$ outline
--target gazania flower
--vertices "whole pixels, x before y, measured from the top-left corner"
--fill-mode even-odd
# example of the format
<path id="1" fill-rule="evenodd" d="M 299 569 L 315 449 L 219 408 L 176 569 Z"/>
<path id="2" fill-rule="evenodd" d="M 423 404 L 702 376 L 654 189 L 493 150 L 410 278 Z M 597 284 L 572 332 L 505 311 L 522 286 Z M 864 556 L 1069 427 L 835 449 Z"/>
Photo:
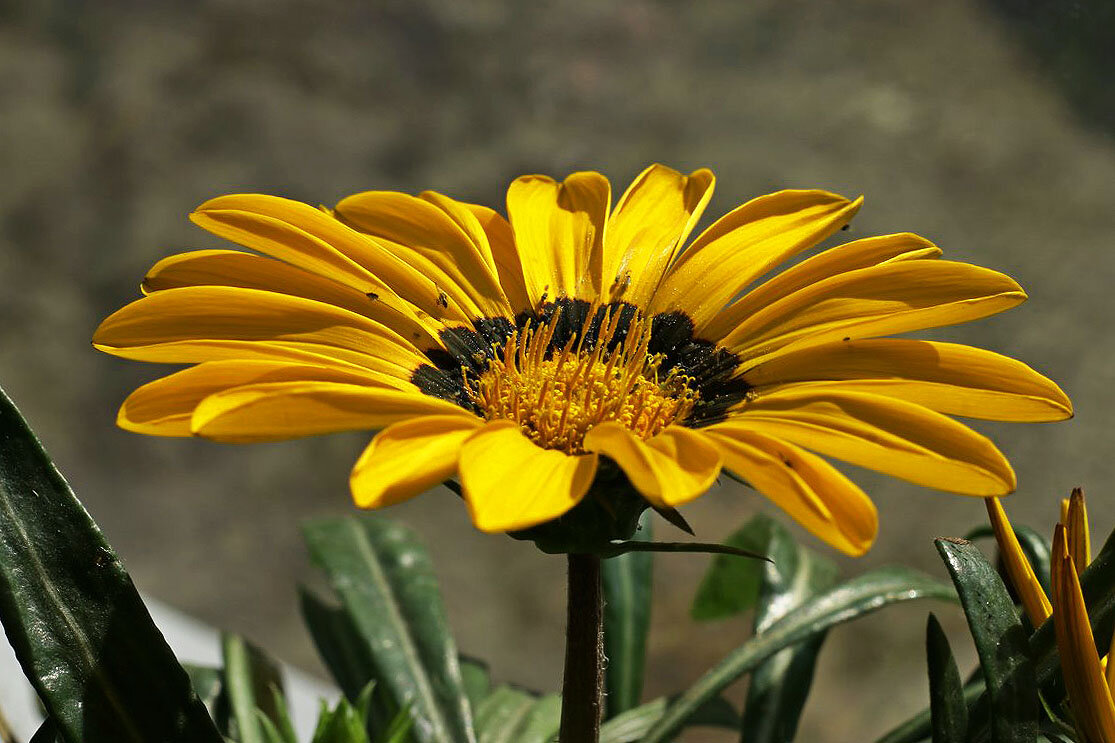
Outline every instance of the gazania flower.
<path id="1" fill-rule="evenodd" d="M 862 203 L 820 190 L 785 190 L 751 200 L 719 219 L 683 249 L 712 194 L 714 176 L 706 169 L 688 175 L 655 164 L 639 175 L 613 206 L 609 182 L 597 172 L 577 172 L 560 183 L 542 175 L 517 178 L 507 192 L 507 215 L 435 193 L 364 192 L 344 199 L 331 211 L 268 195 L 229 195 L 202 204 L 191 216 L 196 224 L 255 252 L 207 250 L 174 255 L 154 265 L 142 284 L 145 296 L 104 320 L 93 342 L 102 351 L 144 361 L 197 364 L 135 390 L 120 410 L 119 425 L 141 433 L 243 442 L 381 428 L 355 466 L 350 482 L 357 505 L 372 508 L 396 503 L 457 475 L 476 527 L 491 532 L 520 530 L 561 517 L 585 498 L 600 470 L 621 471 L 648 503 L 665 510 L 699 497 L 726 466 L 820 537 L 847 553 L 863 553 L 874 539 L 877 512 L 862 491 L 813 451 L 946 491 L 984 496 L 1009 493 L 1016 484 L 1010 465 L 992 443 L 947 415 L 1014 421 L 1050 421 L 1071 416 L 1070 402 L 1056 385 L 1018 361 L 963 345 L 879 337 L 972 320 L 1016 306 L 1026 295 L 1010 277 L 984 268 L 936 259 L 941 251 L 923 238 L 904 233 L 858 240 L 826 250 L 777 274 L 771 271 L 846 226 Z"/>
<path id="2" fill-rule="evenodd" d="M 1086 507 L 1082 491 L 1078 488 L 1062 504 L 1062 517 L 1055 530 L 1051 559 L 1052 601 L 1046 596 L 1022 550 L 1012 528 L 998 500 L 990 497 L 987 502 L 992 524 L 1009 578 L 1035 628 L 1052 616 L 1061 666 L 1074 718 L 1085 743 L 1108 743 L 1115 740 L 1115 667 L 1110 654 L 1103 659 L 1099 657 L 1078 575 L 1092 560 Z"/>

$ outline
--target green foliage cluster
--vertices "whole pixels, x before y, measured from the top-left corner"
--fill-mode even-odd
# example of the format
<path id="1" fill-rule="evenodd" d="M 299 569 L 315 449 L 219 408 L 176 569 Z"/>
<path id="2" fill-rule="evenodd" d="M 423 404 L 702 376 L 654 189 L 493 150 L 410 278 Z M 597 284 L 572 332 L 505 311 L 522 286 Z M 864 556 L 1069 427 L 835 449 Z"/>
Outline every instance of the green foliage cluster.
<path id="1" fill-rule="evenodd" d="M 950 644 L 934 615 L 929 615 L 926 644 L 931 706 L 881 738 L 877 743 L 914 743 L 929 739 L 936 743 L 1061 743 L 1087 740 L 1075 729 L 1062 678 L 1052 619 L 1036 629 L 1030 626 L 999 572 L 969 540 L 990 536 L 990 529 L 981 526 L 963 539 L 939 539 L 935 542 L 960 597 L 980 665 L 963 683 Z M 1106 650 L 1115 627 L 1115 535 L 1111 536 L 1080 579 L 1097 643 Z M 1050 544 L 1030 528 L 1015 527 L 1022 549 L 1042 582 L 1050 577 Z"/>
<path id="2" fill-rule="evenodd" d="M 932 737 L 934 743 L 1066 741 L 1076 739 L 1063 700 L 1052 628 L 1027 628 L 996 570 L 968 540 L 937 540 L 937 546 L 953 582 L 952 586 L 905 567 L 891 565 L 844 580 L 833 562 L 797 543 L 779 522 L 757 515 L 727 540 L 734 553 L 715 555 L 691 605 L 694 618 L 710 621 L 752 619 L 748 638 L 693 683 L 673 696 L 644 702 L 642 691 L 652 601 L 653 553 L 634 548 L 604 561 L 607 715 L 600 734 L 604 743 L 661 743 L 674 740 L 689 725 L 711 725 L 736 729 L 747 743 L 792 741 L 810 690 L 817 658 L 830 628 L 893 603 L 922 598 L 961 602 L 981 661 L 978 672 L 963 682 L 947 639 L 933 614 L 926 629 L 931 705 L 878 743 L 912 743 Z M 222 636 L 222 668 L 182 667 L 164 641 L 120 562 L 9 400 L 0 395 L 0 618 L 48 717 L 33 743 L 188 741 L 202 743 L 296 743 L 277 665 L 238 635 Z M 561 697 L 493 683 L 484 663 L 459 655 L 429 557 L 412 532 L 378 516 L 315 520 L 303 528 L 310 555 L 327 577 L 333 596 L 301 591 L 303 618 L 323 659 L 344 696 L 334 708 L 323 705 L 312 743 L 547 743 L 557 737 Z M 1081 578 L 1099 638 L 1109 638 L 1115 621 L 1115 548 L 1110 540 Z M 1019 531 L 1039 575 L 1048 574 L 1049 547 L 1035 532 Z M 742 713 L 722 696 L 728 686 L 747 674 L 750 680 Z M 645 514 L 638 539 L 653 540 Z M 743 559 L 741 553 L 767 554 L 769 561 Z"/>

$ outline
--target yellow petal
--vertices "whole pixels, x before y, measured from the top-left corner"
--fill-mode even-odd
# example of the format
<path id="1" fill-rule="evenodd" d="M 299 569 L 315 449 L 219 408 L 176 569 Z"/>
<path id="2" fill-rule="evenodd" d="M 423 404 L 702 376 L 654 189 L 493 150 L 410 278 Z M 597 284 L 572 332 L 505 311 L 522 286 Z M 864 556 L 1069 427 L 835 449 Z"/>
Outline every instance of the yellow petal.
<path id="1" fill-rule="evenodd" d="M 486 234 L 475 216 L 461 204 L 434 192 L 425 192 L 419 197 L 393 191 L 370 191 L 352 195 L 340 201 L 335 208 L 338 217 L 362 232 L 379 239 L 409 264 L 419 268 L 449 295 L 463 294 L 481 315 L 486 317 L 511 316 L 510 308 L 499 282 L 495 264 Z"/>
<path id="2" fill-rule="evenodd" d="M 1033 627 L 1038 628 L 1050 617 L 1052 610 L 1050 603 L 1030 563 L 1025 556 L 1012 527 L 998 498 L 991 497 L 984 500 L 1004 565 L 1012 586 L 1021 599 L 1024 608 Z"/>
<path id="3" fill-rule="evenodd" d="M 456 471 L 459 453 L 466 439 L 483 424 L 482 420 L 462 410 L 460 415 L 430 415 L 403 420 L 391 425 L 376 435 L 358 460 L 351 474 L 350 485 L 356 505 L 361 508 L 379 508 L 406 500 L 443 482 Z"/>
<path id="4" fill-rule="evenodd" d="M 260 383 L 302 381 L 327 381 L 415 391 L 414 385 L 368 370 L 353 369 L 346 370 L 333 367 L 264 360 L 229 360 L 206 362 L 159 379 L 138 388 L 124 401 L 117 418 L 117 424 L 126 430 L 151 435 L 187 437 L 193 435 L 190 426 L 191 416 L 199 403 L 212 394 L 235 387 Z"/>
<path id="5" fill-rule="evenodd" d="M 573 297 L 592 300 L 600 296 L 603 238 L 610 208 L 610 184 L 602 174 L 588 171 L 571 174 L 560 184 L 549 177 L 537 175 L 521 176 L 511 184 L 507 193 L 507 210 L 521 257 L 528 294 L 535 308 L 546 298 Z"/>
<path id="6" fill-rule="evenodd" d="M 376 321 L 329 304 L 277 293 L 233 287 L 189 287 L 156 292 L 126 306 L 104 320 L 92 338 L 95 348 L 125 358 L 173 363 L 189 363 L 219 359 L 251 352 L 266 356 L 268 345 L 285 346 L 318 354 L 408 379 L 412 370 L 429 361 L 409 341 Z M 225 352 L 223 341 L 237 342 L 236 350 Z"/>
<path id="7" fill-rule="evenodd" d="M 846 554 L 857 556 L 864 554 L 873 543 L 878 527 L 877 513 L 873 503 L 859 488 L 824 460 L 791 444 L 757 432 L 738 429 L 719 429 L 715 428 L 705 429 L 706 435 L 719 446 L 726 467 L 734 471 L 814 535 Z"/>
<path id="8" fill-rule="evenodd" d="M 454 307 L 444 307 L 438 287 L 428 278 L 370 238 L 348 227 L 327 213 L 303 203 L 273 196 L 246 194 L 221 196 L 199 206 L 191 216 L 191 220 L 208 231 L 244 246 L 348 285 L 363 293 L 387 294 L 393 291 L 434 317 L 467 318 Z"/>
<path id="9" fill-rule="evenodd" d="M 720 471 L 721 459 L 718 449 L 699 431 L 678 426 L 671 426 L 650 439 L 644 441 L 619 423 L 605 422 L 591 429 L 584 439 L 584 449 L 609 456 L 622 468 L 633 485 L 649 501 L 658 506 L 677 506 L 703 495 L 711 487 Z"/>
<path id="10" fill-rule="evenodd" d="M 1113 635 L 1111 643 L 1107 655 L 1104 659 L 1104 667 L 1105 677 L 1110 691 L 1115 697 L 1115 635 Z"/>
<path id="11" fill-rule="evenodd" d="M 374 430 L 408 418 L 424 415 L 459 415 L 465 411 L 452 403 L 419 393 L 332 382 L 276 382 L 241 386 L 206 397 L 196 408 L 191 421 L 191 430 L 195 435 L 227 442 L 274 441 L 351 430 Z"/>
<path id="12" fill-rule="evenodd" d="M 523 265 L 515 241 L 514 234 L 509 222 L 500 214 L 489 207 L 468 203 L 462 204 L 471 211 L 479 222 L 487 237 L 500 282 L 515 314 L 534 307 L 528 296 L 523 273 Z"/>
<path id="13" fill-rule="evenodd" d="M 1061 420 L 1072 416 L 1072 403 L 1056 384 L 1021 362 L 989 351 L 957 344 L 903 339 L 870 339 L 829 344 L 775 357 L 748 370 L 742 377 L 761 394 L 791 385 L 820 389 L 837 389 L 877 394 L 906 400 L 946 414 L 983 419 L 1024 422 Z"/>
<path id="14" fill-rule="evenodd" d="M 667 267 L 680 252 L 685 241 L 699 219 L 713 193 L 715 178 L 710 170 L 700 169 L 686 176 L 670 168 L 656 164 L 647 168 L 634 180 L 620 199 L 608 224 L 604 242 L 602 274 L 605 296 L 614 301 L 623 301 L 645 308 L 661 283 Z"/>
<path id="15" fill-rule="evenodd" d="M 1008 462 L 987 438 L 943 415 L 904 401 L 856 392 L 786 390 L 745 402 L 742 410 L 709 430 L 748 430 L 762 432 L 829 456 L 905 479 L 918 484 L 958 493 L 976 495 L 1001 495 L 1013 491 L 1016 484 L 1015 475 Z"/>
<path id="16" fill-rule="evenodd" d="M 412 305 L 391 292 L 365 294 L 350 286 L 271 258 L 234 250 L 200 250 L 171 256 L 160 261 L 148 271 L 141 288 L 147 293 L 194 286 L 222 286 L 248 288 L 287 294 L 334 305 L 376 320 L 426 349 L 441 346 L 437 333 L 442 326 L 428 316 L 419 314 Z"/>
<path id="17" fill-rule="evenodd" d="M 1101 669 L 1095 641 L 1073 560 L 1069 554 L 1064 526 L 1059 524 L 1054 536 L 1052 564 L 1053 616 L 1056 638 L 1065 683 L 1076 724 L 1089 743 L 1109 743 L 1115 740 L 1115 705 Z"/>
<path id="18" fill-rule="evenodd" d="M 505 532 L 528 528 L 561 516 L 582 500 L 592 483 L 597 465 L 597 455 L 570 456 L 561 451 L 541 449 L 523 435 L 513 421 L 499 421 L 490 423 L 472 435 L 462 447 L 458 464 L 464 493 L 475 527 L 486 532 Z"/>
<path id="19" fill-rule="evenodd" d="M 732 298 L 767 271 L 800 252 L 813 246 L 846 224 L 860 207 L 861 199 L 853 202 L 835 194 L 817 190 L 785 190 L 751 200 L 718 220 L 702 233 L 671 268 L 655 301 L 655 313 L 679 308 L 692 319 L 700 337 L 716 339 L 732 328 L 734 324 L 710 331 L 708 325 Z"/>
<path id="20" fill-rule="evenodd" d="M 784 297 L 747 318 L 721 342 L 724 346 L 756 364 L 774 356 L 845 339 L 859 339 L 955 324 L 987 316 L 1013 307 L 1025 300 L 1025 294 L 1015 282 L 1004 274 L 975 266 L 955 262 L 918 260 L 892 263 L 847 272 L 819 282 Z"/>
<path id="21" fill-rule="evenodd" d="M 721 338 L 751 315 L 783 298 L 818 282 L 840 274 L 897 260 L 916 260 L 939 257 L 941 250 L 923 238 L 908 232 L 853 241 L 821 252 L 797 264 L 777 273 L 723 310 L 712 315 L 698 330 L 699 337 L 712 340 Z M 848 218 L 858 205 L 824 192 L 788 192 L 793 193 L 817 194 L 817 198 L 841 199 L 826 204 L 820 200 L 814 210 L 821 212 L 817 218 L 819 235 L 833 222 Z M 778 243 L 780 238 L 773 234 L 768 240 Z M 750 250 L 744 249 L 741 255 L 750 255 Z M 735 294 L 720 302 L 721 306 Z M 746 285 L 741 284 L 737 286 L 741 291 Z"/>
<path id="22" fill-rule="evenodd" d="M 1077 487 L 1072 491 L 1067 510 L 1065 523 L 1068 550 L 1078 570 L 1084 570 L 1091 562 L 1090 534 L 1086 507 L 1082 488 Z"/>

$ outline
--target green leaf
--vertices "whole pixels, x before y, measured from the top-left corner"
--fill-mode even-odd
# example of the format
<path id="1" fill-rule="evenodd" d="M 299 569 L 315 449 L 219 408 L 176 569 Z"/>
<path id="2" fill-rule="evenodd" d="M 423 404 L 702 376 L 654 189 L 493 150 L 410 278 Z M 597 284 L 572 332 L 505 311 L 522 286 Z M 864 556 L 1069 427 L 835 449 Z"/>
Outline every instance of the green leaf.
<path id="1" fill-rule="evenodd" d="M 464 691 L 455 643 L 450 633 L 435 574 L 427 554 L 410 531 L 401 526 L 371 517 L 317 520 L 305 526 L 305 536 L 315 562 L 324 569 L 377 668 L 380 682 L 391 692 L 400 706 L 410 705 L 416 737 L 423 743 L 474 743 L 470 709 Z"/>
<path id="2" fill-rule="evenodd" d="M 768 561 L 768 557 L 763 554 L 720 543 L 692 542 L 648 542 L 628 540 L 615 540 L 596 550 L 595 554 L 605 558 L 609 558 L 631 553 L 667 553 L 723 555 L 762 561 Z"/>
<path id="3" fill-rule="evenodd" d="M 412 715 L 411 717 L 409 706 L 398 711 L 387 727 L 383 735 L 377 743 L 403 743 L 410 740 L 409 734 L 414 722 Z"/>
<path id="4" fill-rule="evenodd" d="M 653 554 L 643 552 L 630 552 L 623 555 L 606 559 L 602 562 L 602 578 L 605 604 L 604 625 L 604 648 L 608 663 L 606 670 L 606 717 L 610 718 L 637 705 L 642 694 L 647 642 L 651 612 Z M 646 541 L 652 541 L 650 510 L 642 515 L 640 538 Z"/>
<path id="5" fill-rule="evenodd" d="M 500 685 L 478 707 L 476 717 L 477 736 L 480 743 L 547 743 L 556 737 L 560 725 L 561 703 L 560 694 L 551 694 L 539 697 L 506 685 Z"/>
<path id="6" fill-rule="evenodd" d="M 780 743 L 794 738 L 799 720 L 811 687 L 818 653 L 826 635 L 821 632 L 768 658 L 753 671 L 747 695 L 742 726 L 742 739 L 751 743 Z M 754 626 L 755 636 L 761 635 L 788 613 L 820 593 L 833 587 L 839 579 L 839 571 L 833 562 L 797 544 L 784 526 L 765 515 L 755 519 L 766 521 L 767 544 L 764 550 L 772 558 L 772 562 L 763 564 Z"/>
<path id="7" fill-rule="evenodd" d="M 1115 531 L 1113 531 L 1095 558 L 1080 576 L 1082 592 L 1087 607 L 1097 645 L 1097 652 L 1101 655 L 1107 652 L 1115 623 Z M 1060 682 L 1060 660 L 1055 640 L 1053 622 L 1047 620 L 1031 637 L 1029 643 L 1030 657 L 1034 659 L 1035 675 L 1042 697 L 1052 705 L 1059 704 L 1065 694 L 1063 686 Z M 985 693 L 969 707 L 969 720 L 988 720 L 992 703 Z M 992 733 L 982 724 L 971 737 L 976 741 L 986 741 Z"/>
<path id="8" fill-rule="evenodd" d="M 273 713 L 270 717 L 262 710 L 258 710 L 270 723 L 272 720 L 279 733 L 290 743 L 298 743 L 293 723 L 285 697 L 281 688 L 273 684 L 270 689 L 272 700 Z"/>
<path id="9" fill-rule="evenodd" d="M 1018 618 L 1014 604 L 997 572 L 976 547 L 965 540 L 936 539 L 935 543 L 949 571 L 961 600 L 980 661 L 990 703 L 992 738 L 997 743 L 1035 743 L 1038 731 L 1039 700 L 1033 664 L 1030 658 L 1026 632 Z"/>
<path id="10" fill-rule="evenodd" d="M 1115 531 L 1113 531 L 1089 566 L 1080 576 L 1082 591 L 1087 606 L 1097 644 L 1097 653 L 1106 653 L 1115 623 Z M 1041 698 L 1056 706 L 1064 697 L 1064 689 L 1060 682 L 1060 660 L 1055 641 L 1053 623 L 1047 620 L 1030 638 L 1029 645 Z M 989 700 L 986 694 L 972 692 L 983 691 L 981 686 L 968 685 L 964 691 L 968 702 L 971 738 L 976 741 L 986 741 L 991 733 L 987 728 Z M 928 718 L 928 711 L 923 711 L 881 739 L 878 743 L 910 743 L 926 736 L 914 737 Z M 984 721 L 976 729 L 975 720 Z"/>
<path id="11" fill-rule="evenodd" d="M 123 566 L 7 396 L 0 392 L 0 618 L 20 663 L 65 741 L 76 743 L 222 742 L 220 735 L 192 687 L 188 677 L 154 623 Z"/>
<path id="12" fill-rule="evenodd" d="M 304 588 L 300 588 L 300 601 L 303 617 L 321 657 L 346 698 L 355 704 L 374 685 L 377 672 L 367 644 L 358 631 L 353 620 L 343 607 L 329 605 Z M 373 735 L 385 732 L 399 711 L 399 706 L 386 690 L 376 689 L 370 700 L 368 731 Z"/>
<path id="13" fill-rule="evenodd" d="M 317 729 L 311 743 L 370 743 L 362 716 L 347 699 L 342 698 L 338 703 L 335 709 L 331 711 L 324 705 Z"/>
<path id="14" fill-rule="evenodd" d="M 514 743 L 548 743 L 556 738 L 559 731 L 561 710 L 561 698 L 559 694 L 547 694 L 535 700 L 524 723 L 518 730 L 514 739 Z"/>
<path id="15" fill-rule="evenodd" d="M 1051 595 L 1051 546 L 1049 538 L 1029 527 L 1021 525 L 1014 525 L 1013 527 L 1023 553 L 1035 572 L 1036 578 L 1047 596 Z M 974 529 L 965 535 L 965 539 L 971 540 L 994 536 L 994 530 L 988 525 L 983 525 Z"/>
<path id="16" fill-rule="evenodd" d="M 668 708 L 670 702 L 663 696 L 619 715 L 602 725 L 600 733 L 600 743 L 632 743 L 642 738 L 663 715 Z M 684 727 L 697 726 L 712 726 L 737 730 L 740 724 L 740 717 L 731 704 L 721 697 L 715 697 L 699 707 L 684 723 Z"/>
<path id="17" fill-rule="evenodd" d="M 366 686 L 376 678 L 375 667 L 366 643 L 359 633 L 352 620 L 343 608 L 329 605 L 306 589 L 300 588 L 300 605 L 303 617 L 320 656 L 335 681 L 349 701 L 355 701 Z"/>
<path id="18" fill-rule="evenodd" d="M 285 737 L 276 725 L 262 710 L 257 709 L 253 712 L 265 743 L 298 743 L 295 739 Z"/>
<path id="19" fill-rule="evenodd" d="M 894 603 L 923 598 L 955 600 L 956 595 L 952 587 L 916 571 L 900 566 L 891 566 L 871 571 L 824 592 L 776 622 L 762 635 L 751 638 L 716 665 L 677 699 L 643 739 L 643 743 L 663 743 L 675 736 L 690 716 L 705 702 L 714 697 L 734 681 L 776 653 L 841 623 L 846 622 Z"/>
<path id="20" fill-rule="evenodd" d="M 478 707 L 476 718 L 477 743 L 513 743 L 518 729 L 526 720 L 534 703 L 534 698 L 528 693 L 503 685 L 494 690 Z"/>
<path id="21" fill-rule="evenodd" d="M 702 580 L 691 608 L 691 616 L 695 619 L 705 621 L 727 618 L 743 612 L 755 605 L 758 596 L 763 567 L 760 563 L 736 559 L 729 556 L 717 556 L 712 560 L 709 568 Z M 752 519 L 725 540 L 726 545 L 757 553 L 765 552 L 770 540 L 771 519 L 757 517 Z"/>
<path id="22" fill-rule="evenodd" d="M 967 712 L 962 681 L 948 640 L 934 614 L 930 613 L 927 621 L 926 644 L 933 743 L 964 743 L 967 731 Z"/>
<path id="23" fill-rule="evenodd" d="M 258 708 L 273 721 L 277 721 L 279 716 L 275 705 L 275 698 L 271 691 L 273 687 L 281 689 L 282 680 L 280 668 L 258 648 L 248 643 L 241 636 L 229 633 L 222 633 L 221 640 L 226 691 L 240 743 L 264 743 L 263 732 L 257 722 L 255 713 Z"/>
<path id="24" fill-rule="evenodd" d="M 460 662 L 463 687 L 473 713 L 473 718 L 480 704 L 491 692 L 491 682 L 489 669 L 487 665 L 479 660 L 462 656 Z"/>
<path id="25" fill-rule="evenodd" d="M 216 720 L 218 707 L 221 701 L 223 693 L 223 676 L 220 669 L 189 664 L 183 664 L 195 691 L 208 710 L 211 716 Z"/>

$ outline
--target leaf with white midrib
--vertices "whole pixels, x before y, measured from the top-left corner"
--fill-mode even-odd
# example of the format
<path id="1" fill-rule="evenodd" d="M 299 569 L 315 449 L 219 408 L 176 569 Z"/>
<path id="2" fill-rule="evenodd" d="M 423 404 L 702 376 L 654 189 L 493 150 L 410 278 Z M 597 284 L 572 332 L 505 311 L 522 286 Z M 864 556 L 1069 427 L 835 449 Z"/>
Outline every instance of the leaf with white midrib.
<path id="1" fill-rule="evenodd" d="M 12 529 L 28 559 L 27 564 L 31 567 L 40 591 L 48 598 L 52 608 L 62 620 L 67 631 L 65 640 L 56 634 L 52 639 L 56 642 L 74 647 L 79 651 L 85 666 L 96 680 L 103 693 L 124 725 L 130 738 L 139 743 L 143 743 L 143 739 L 120 699 L 120 694 L 113 682 L 105 677 L 98 666 L 98 659 L 87 636 L 74 619 L 69 609 L 59 595 L 44 566 L 39 552 L 7 498 L 0 498 L 0 505 L 4 510 L 4 518 Z M 32 495 L 39 497 L 33 489 Z"/>
<path id="2" fill-rule="evenodd" d="M 477 715 L 478 743 L 513 743 L 520 728 L 527 718 L 536 700 L 527 693 L 504 686 L 495 690 L 478 708 Z"/>
<path id="3" fill-rule="evenodd" d="M 74 495 L 10 400 L 0 391 L 0 617 L 21 666 L 38 693 L 61 737 L 71 743 L 99 743 L 103 741 L 219 743 L 221 738 L 180 665 L 151 618 L 134 585 L 100 531 Z"/>
<path id="4" fill-rule="evenodd" d="M 407 532 L 397 525 L 382 527 L 369 520 L 362 524 L 350 519 L 316 521 L 305 528 L 306 538 L 317 562 L 324 568 L 376 664 L 381 682 L 389 688 L 400 705 L 410 704 L 415 720 L 414 734 L 427 743 L 474 743 L 470 714 L 463 690 L 455 646 L 444 624 L 444 613 L 431 571 L 426 584 L 411 576 L 395 585 L 375 547 L 393 555 L 399 554 L 390 541 Z M 412 570 L 420 559 L 423 567 L 428 567 L 428 558 L 408 536 L 404 549 L 412 551 L 411 564 L 400 566 Z M 424 591 L 422 597 L 404 595 L 409 591 Z M 379 542 L 373 546 L 373 530 Z M 422 646 L 431 652 L 423 656 Z"/>
<path id="5" fill-rule="evenodd" d="M 382 588 L 381 596 L 384 600 L 389 619 L 399 637 L 404 640 L 400 647 L 412 672 L 411 676 L 414 681 L 423 706 L 432 712 L 431 723 L 437 727 L 439 737 L 448 737 L 447 725 L 441 715 L 423 666 L 419 659 L 409 627 L 403 617 L 388 579 L 366 540 L 360 539 L 361 531 L 353 522 L 344 522 L 347 529 L 357 532 L 357 547 L 367 569 L 372 576 L 376 585 Z M 411 698 L 399 699 L 400 703 L 413 702 Z M 418 719 L 415 726 L 422 727 L 422 721 Z"/>
<path id="6" fill-rule="evenodd" d="M 699 707 L 743 675 L 777 652 L 837 625 L 896 602 L 922 598 L 934 598 L 956 601 L 956 595 L 952 587 L 916 571 L 899 566 L 893 566 L 872 571 L 832 588 L 792 611 L 768 628 L 765 634 L 753 637 L 723 659 L 669 706 L 664 714 L 642 739 L 640 743 L 662 743 L 672 739 Z"/>

